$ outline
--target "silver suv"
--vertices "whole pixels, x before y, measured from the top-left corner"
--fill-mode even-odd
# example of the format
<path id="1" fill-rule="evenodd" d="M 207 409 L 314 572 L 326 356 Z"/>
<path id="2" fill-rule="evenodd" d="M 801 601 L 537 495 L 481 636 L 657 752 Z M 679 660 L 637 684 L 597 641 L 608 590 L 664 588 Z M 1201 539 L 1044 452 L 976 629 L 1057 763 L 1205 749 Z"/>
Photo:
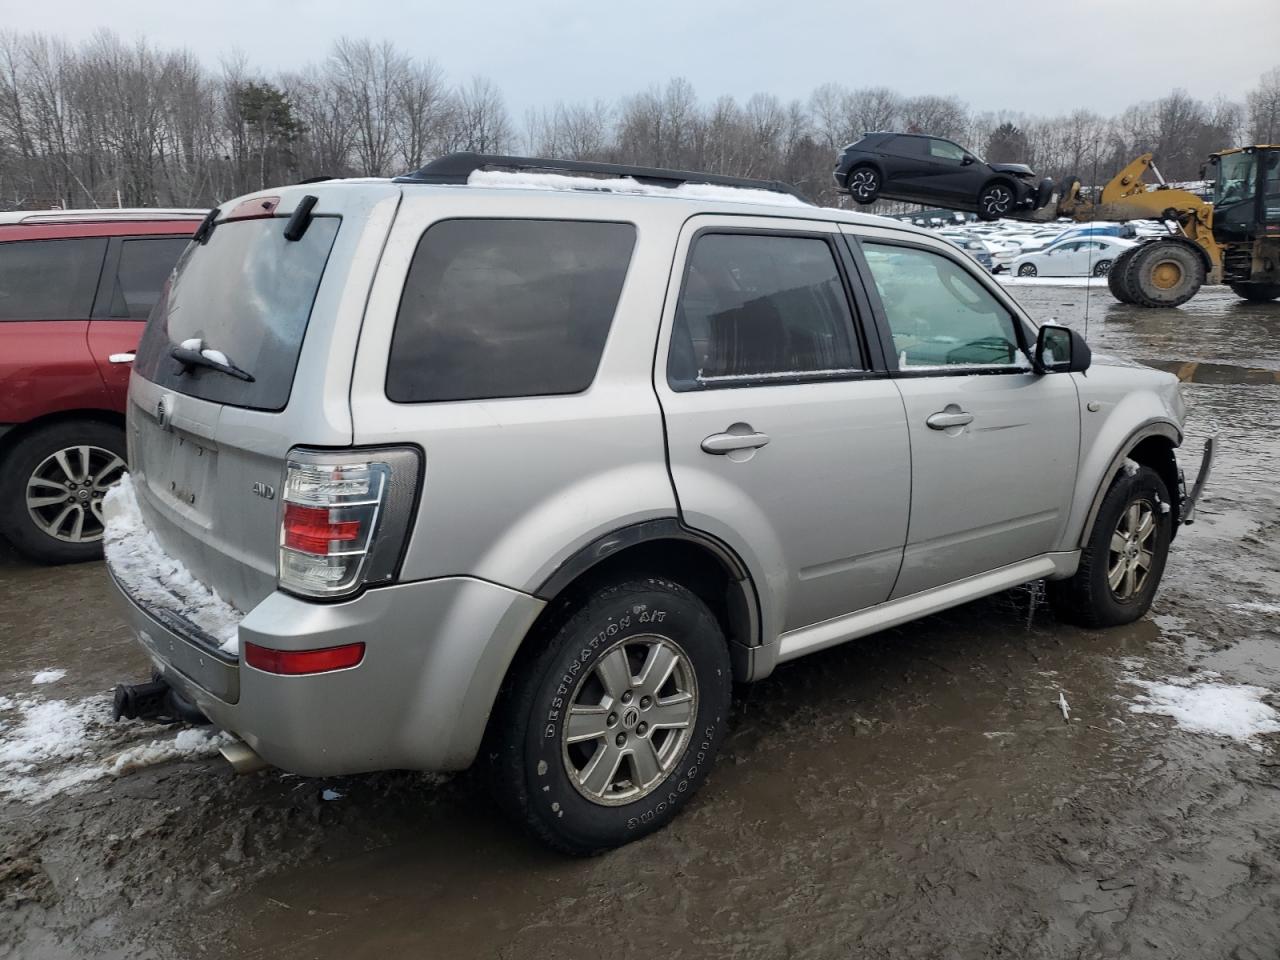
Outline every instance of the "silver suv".
<path id="1" fill-rule="evenodd" d="M 212 212 L 179 262 L 138 348 L 127 409 L 132 476 L 107 498 L 107 557 L 134 631 L 158 669 L 155 681 L 117 691 L 122 714 L 206 719 L 239 737 L 236 754 L 309 776 L 389 769 L 459 770 L 484 757 L 503 802 L 542 839 L 569 853 L 599 852 L 669 822 L 706 778 L 726 731 L 733 682 L 763 679 L 780 663 L 1042 577 L 1061 617 L 1095 627 L 1130 622 L 1149 609 L 1176 527 L 1193 513 L 1173 454 L 1182 440 L 1183 408 L 1174 376 L 1133 365 L 1097 362 L 1074 330 L 1033 324 L 1007 294 L 951 244 L 894 221 L 806 205 L 776 184 L 649 169 L 454 154 L 399 180 L 312 183 L 254 195 Z"/>

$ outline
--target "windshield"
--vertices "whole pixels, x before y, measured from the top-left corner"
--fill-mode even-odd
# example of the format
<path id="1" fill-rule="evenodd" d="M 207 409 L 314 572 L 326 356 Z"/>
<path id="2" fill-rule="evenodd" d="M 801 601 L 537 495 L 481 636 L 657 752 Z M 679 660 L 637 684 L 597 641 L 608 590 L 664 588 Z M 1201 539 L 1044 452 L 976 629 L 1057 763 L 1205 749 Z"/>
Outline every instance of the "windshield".
<path id="1" fill-rule="evenodd" d="M 299 241 L 285 241 L 283 217 L 218 223 L 205 244 L 192 243 L 181 258 L 149 320 L 135 360 L 135 372 L 149 380 L 176 391 L 210 401 L 255 409 L 281 410 L 287 403 L 310 313 L 340 221 L 337 217 L 317 216 Z M 222 357 L 254 378 L 247 383 L 213 367 L 184 364 L 173 358 L 172 349 L 197 339 L 206 356 Z"/>
<path id="2" fill-rule="evenodd" d="M 1242 152 L 1220 156 L 1214 191 L 1214 206 L 1236 203 L 1254 198 L 1256 183 L 1256 155 Z"/>

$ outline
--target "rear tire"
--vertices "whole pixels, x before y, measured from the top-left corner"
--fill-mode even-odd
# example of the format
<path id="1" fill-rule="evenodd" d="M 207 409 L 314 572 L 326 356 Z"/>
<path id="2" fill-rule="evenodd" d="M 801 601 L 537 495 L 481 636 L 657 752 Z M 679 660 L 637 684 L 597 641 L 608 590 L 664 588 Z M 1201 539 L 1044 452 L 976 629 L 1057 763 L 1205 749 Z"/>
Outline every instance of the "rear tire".
<path id="1" fill-rule="evenodd" d="M 1280 298 L 1280 283 L 1249 282 L 1230 283 L 1231 290 L 1238 296 L 1252 302 L 1267 302 Z"/>
<path id="2" fill-rule="evenodd" d="M 650 576 L 598 589 L 579 603 L 567 604 L 545 634 L 545 643 L 513 663 L 490 733 L 489 757 L 497 796 L 507 811 L 545 843 L 571 855 L 590 855 L 625 844 L 664 826 L 682 809 L 707 776 L 726 731 L 732 678 L 726 643 L 720 625 L 705 604 L 685 586 Z M 651 673 L 665 668 L 667 679 L 659 682 Z"/>
<path id="3" fill-rule="evenodd" d="M 1138 248 L 1122 281 L 1126 291 L 1136 305 L 1152 308 L 1171 308 L 1179 306 L 1193 297 L 1200 289 L 1206 279 L 1206 269 L 1198 252 L 1187 243 L 1159 240 L 1146 243 Z"/>
<path id="4" fill-rule="evenodd" d="M 855 202 L 861 205 L 870 205 L 878 199 L 882 184 L 880 173 L 873 167 L 867 164 L 862 164 L 851 169 L 847 178 L 847 191 Z"/>
<path id="5" fill-rule="evenodd" d="M 60 422 L 34 431 L 16 443 L 0 464 L 0 532 L 23 556 L 40 563 L 57 564 L 95 560 L 102 556 L 102 532 L 101 501 L 107 487 L 121 477 L 125 470 L 126 437 L 121 429 L 105 422 L 85 420 Z"/>
<path id="6" fill-rule="evenodd" d="M 1135 621 L 1148 612 L 1162 576 L 1172 536 L 1171 496 L 1160 476 L 1151 468 L 1140 465 L 1135 472 L 1122 471 L 1105 496 L 1082 554 L 1079 568 L 1071 578 L 1047 583 L 1047 595 L 1054 612 L 1063 621 L 1093 628 L 1121 625 Z"/>

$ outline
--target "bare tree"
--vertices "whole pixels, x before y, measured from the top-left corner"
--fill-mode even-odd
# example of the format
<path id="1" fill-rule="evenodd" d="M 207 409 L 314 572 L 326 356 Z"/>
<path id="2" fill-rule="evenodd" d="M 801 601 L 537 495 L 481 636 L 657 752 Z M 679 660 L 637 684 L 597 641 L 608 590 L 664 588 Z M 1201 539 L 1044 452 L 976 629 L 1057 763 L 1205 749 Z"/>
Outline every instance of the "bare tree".
<path id="1" fill-rule="evenodd" d="M 1271 144 L 1280 142 L 1280 66 L 1262 74 L 1258 87 L 1247 95 L 1248 127 L 1248 139 L 1253 144 Z"/>

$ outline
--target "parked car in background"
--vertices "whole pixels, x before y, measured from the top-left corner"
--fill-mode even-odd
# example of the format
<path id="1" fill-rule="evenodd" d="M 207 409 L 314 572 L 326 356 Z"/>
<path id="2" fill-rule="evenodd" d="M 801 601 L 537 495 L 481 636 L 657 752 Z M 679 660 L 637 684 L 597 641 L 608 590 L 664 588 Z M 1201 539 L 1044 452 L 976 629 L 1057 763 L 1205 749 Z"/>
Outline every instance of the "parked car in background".
<path id="1" fill-rule="evenodd" d="M 989 164 L 950 140 L 917 134 L 877 132 L 843 148 L 833 174 L 838 187 L 847 191 L 858 204 L 870 204 L 881 198 L 933 205 L 976 213 L 982 220 L 995 220 L 1019 210 L 1034 210 L 1047 203 L 1053 190 L 1050 180 L 1038 180 L 1030 168 L 1022 164 L 1001 163 Z"/>
<path id="2" fill-rule="evenodd" d="M 1048 276 L 1053 277 L 1105 277 L 1116 259 L 1126 250 L 1135 245 L 1135 241 L 1107 236 L 1095 236 L 1082 239 L 1062 239 L 1041 250 L 1020 255 L 1013 261 L 1011 272 L 1020 277 Z"/>
<path id="3" fill-rule="evenodd" d="M 993 272 L 993 260 L 986 244 L 979 240 L 965 237 L 940 234 L 950 243 L 962 250 L 974 259 L 988 271 Z"/>
<path id="4" fill-rule="evenodd" d="M 105 210 L 0 213 L 0 534 L 29 559 L 53 563 L 88 560 L 100 555 L 103 526 L 100 499 L 125 468 L 124 412 L 130 364 L 144 325 L 166 279 L 205 211 L 113 208 Z"/>
<path id="5" fill-rule="evenodd" d="M 1190 513 L 1175 458 L 1184 415 L 1177 379 L 1167 372 L 1096 361 L 1076 330 L 1036 323 L 970 259 L 934 235 L 881 218 L 805 205 L 775 184 L 583 163 L 558 168 L 633 181 L 538 177 L 558 161 L 456 154 L 396 180 L 331 181 L 283 188 L 229 202 L 180 262 L 140 344 L 128 395 L 132 472 L 108 497 L 107 563 L 129 625 L 160 679 L 117 689 L 117 705 L 174 703 L 243 738 L 230 753 L 312 777 L 388 769 L 457 770 L 482 761 L 506 810 L 555 848 L 584 855 L 631 841 L 670 822 L 706 779 L 729 725 L 733 682 L 767 678 L 777 664 L 1042 577 L 1057 614 L 1093 628 L 1133 622 L 1150 608 L 1176 528 Z"/>

